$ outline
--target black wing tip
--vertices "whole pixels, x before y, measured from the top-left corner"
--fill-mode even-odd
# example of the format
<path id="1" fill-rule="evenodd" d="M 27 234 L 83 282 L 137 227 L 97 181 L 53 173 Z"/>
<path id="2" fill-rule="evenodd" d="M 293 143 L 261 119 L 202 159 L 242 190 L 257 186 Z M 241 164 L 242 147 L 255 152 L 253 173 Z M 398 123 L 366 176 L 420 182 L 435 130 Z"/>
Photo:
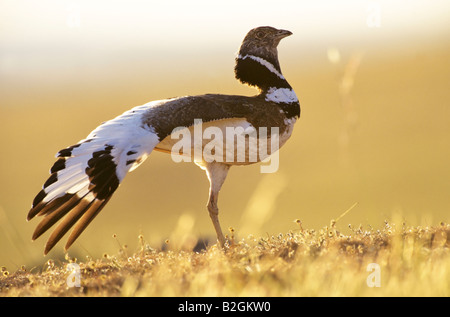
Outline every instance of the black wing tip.
<path id="1" fill-rule="evenodd" d="M 32 208 L 34 208 L 40 203 L 41 203 L 47 194 L 43 188 L 35 197 L 32 203 Z"/>
<path id="2" fill-rule="evenodd" d="M 27 215 L 26 220 L 28 222 L 32 220 L 34 218 L 35 214 L 33 211 L 33 208 L 31 208 Z"/>
<path id="3" fill-rule="evenodd" d="M 64 157 L 59 157 L 53 165 L 50 170 L 51 175 L 52 174 L 62 170 L 65 169 L 66 165 L 66 158 Z"/>
<path id="4" fill-rule="evenodd" d="M 80 142 L 80 143 L 73 145 L 59 151 L 56 155 L 56 157 L 60 158 L 63 157 L 71 157 L 72 155 L 72 151 L 76 148 L 80 146 L 84 142 Z"/>
<path id="5" fill-rule="evenodd" d="M 70 157 L 72 156 L 72 151 L 76 148 L 80 147 L 82 144 L 91 142 L 93 140 L 91 139 L 85 139 L 87 140 L 83 140 L 76 144 L 68 147 L 59 151 L 56 155 L 57 158 L 61 158 Z"/>
<path id="6" fill-rule="evenodd" d="M 39 204 L 41 205 L 34 206 L 30 209 L 27 215 L 27 216 L 26 220 L 29 221 L 33 219 L 39 212 L 44 206 L 44 204 Z"/>
<path id="7" fill-rule="evenodd" d="M 67 193 L 65 195 L 55 198 L 48 202 L 46 202 L 40 201 L 36 206 L 32 206 L 32 207 L 27 216 L 28 221 L 37 216 L 45 215 L 53 212 L 70 200 L 75 194 L 71 194 Z"/>
<path id="8" fill-rule="evenodd" d="M 45 183 L 44 183 L 43 187 L 44 189 L 46 188 L 57 181 L 58 180 L 58 176 L 57 173 L 52 173 Z"/>
<path id="9" fill-rule="evenodd" d="M 46 255 L 63 237 L 75 225 L 65 247 L 65 250 L 69 249 L 74 242 L 109 200 L 120 184 L 120 180 L 117 175 L 117 166 L 112 155 L 113 145 L 105 144 L 103 148 L 92 153 L 92 158 L 88 160 L 86 169 L 84 171 L 90 182 L 87 193 L 79 197 L 77 193 L 72 194 L 66 193 L 62 196 L 54 198 L 47 202 L 43 202 L 48 193 L 45 192 L 46 188 L 57 181 L 57 172 L 66 167 L 66 157 L 73 156 L 73 149 L 79 146 L 84 142 L 78 144 L 59 151 L 57 155 L 59 158 L 54 164 L 51 169 L 52 174 L 34 200 L 26 220 L 30 220 L 36 216 L 45 216 L 36 228 L 32 236 L 33 241 L 38 238 L 49 229 L 57 222 L 61 220 L 60 224 L 52 232 L 45 246 L 44 255 Z"/>

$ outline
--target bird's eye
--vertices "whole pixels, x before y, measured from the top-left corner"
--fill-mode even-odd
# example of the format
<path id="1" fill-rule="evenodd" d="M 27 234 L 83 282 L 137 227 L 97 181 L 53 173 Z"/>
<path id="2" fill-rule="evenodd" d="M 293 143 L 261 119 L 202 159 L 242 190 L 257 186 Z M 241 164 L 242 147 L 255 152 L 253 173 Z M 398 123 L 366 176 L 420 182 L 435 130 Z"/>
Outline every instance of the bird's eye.
<path id="1" fill-rule="evenodd" d="M 262 31 L 258 31 L 256 34 L 256 37 L 260 39 L 264 37 L 264 33 Z"/>

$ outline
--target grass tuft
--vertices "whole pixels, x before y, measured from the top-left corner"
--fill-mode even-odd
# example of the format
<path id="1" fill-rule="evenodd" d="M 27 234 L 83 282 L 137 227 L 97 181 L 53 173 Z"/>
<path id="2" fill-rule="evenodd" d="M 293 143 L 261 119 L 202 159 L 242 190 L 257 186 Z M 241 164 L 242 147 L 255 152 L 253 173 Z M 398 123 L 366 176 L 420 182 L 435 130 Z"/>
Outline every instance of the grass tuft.
<path id="1" fill-rule="evenodd" d="M 139 235 L 139 247 L 134 253 L 120 245 L 119 253 L 113 256 L 105 254 L 99 260 L 88 257 L 84 262 L 66 255 L 66 260 L 58 264 L 51 260 L 47 261 L 41 272 L 32 272 L 23 267 L 12 273 L 2 266 L 0 280 L 0 295 L 5 296 L 450 296 L 450 225 L 443 223 L 433 227 L 411 227 L 401 223 L 391 223 L 386 221 L 380 230 L 349 225 L 349 234 L 344 234 L 336 227 L 336 221 L 319 230 L 301 228 L 301 220 L 294 220 L 299 229 L 284 234 L 262 237 L 249 236 L 240 240 L 236 239 L 234 229 L 230 228 L 232 236 L 231 245 L 224 251 L 213 245 L 198 252 L 182 250 L 157 250 L 148 245 L 143 236 Z M 79 267 L 79 287 L 70 287 L 68 281 L 74 281 L 74 263 Z"/>

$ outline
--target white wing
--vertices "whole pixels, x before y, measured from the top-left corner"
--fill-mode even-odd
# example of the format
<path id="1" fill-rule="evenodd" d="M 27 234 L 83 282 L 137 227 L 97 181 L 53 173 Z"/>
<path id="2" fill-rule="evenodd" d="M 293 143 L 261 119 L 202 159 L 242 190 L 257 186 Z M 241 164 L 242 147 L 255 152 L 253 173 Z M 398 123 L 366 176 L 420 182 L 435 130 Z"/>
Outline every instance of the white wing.
<path id="1" fill-rule="evenodd" d="M 151 103 L 131 109 L 114 119 L 104 123 L 90 133 L 88 137 L 77 144 L 69 147 L 58 152 L 56 161 L 50 171 L 51 175 L 45 183 L 42 189 L 35 198 L 27 218 L 29 220 L 36 216 L 44 216 L 34 232 L 32 239 L 36 239 L 62 218 L 62 220 L 51 235 L 45 247 L 45 255 L 58 242 L 71 227 L 75 226 L 64 249 L 69 248 L 86 227 L 101 210 L 108 201 L 123 179 L 128 171 L 132 171 L 143 162 L 159 142 L 158 136 L 153 129 L 146 126 L 142 123 L 143 115 L 153 107 Z"/>

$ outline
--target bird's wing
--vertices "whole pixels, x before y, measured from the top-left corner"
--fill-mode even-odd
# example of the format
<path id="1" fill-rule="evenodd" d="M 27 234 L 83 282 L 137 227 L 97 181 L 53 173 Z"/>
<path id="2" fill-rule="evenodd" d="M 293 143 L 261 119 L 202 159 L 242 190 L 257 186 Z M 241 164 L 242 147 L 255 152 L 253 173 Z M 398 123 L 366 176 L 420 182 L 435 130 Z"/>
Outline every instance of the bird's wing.
<path id="1" fill-rule="evenodd" d="M 233 118 L 240 118 L 239 124 L 246 128 L 250 125 L 257 128 L 264 124 L 270 126 L 281 126 L 283 117 L 275 106 L 269 114 L 267 108 L 261 107 L 265 99 L 238 96 L 216 95 L 200 95 L 151 102 L 132 109 L 112 120 L 105 122 L 89 134 L 87 138 L 72 146 L 58 152 L 56 161 L 50 171 L 50 176 L 34 200 L 27 218 L 29 220 L 36 216 L 44 216 L 31 238 L 36 239 L 59 221 L 61 221 L 51 234 L 45 248 L 45 255 L 65 235 L 70 228 L 74 227 L 68 239 L 65 249 L 69 248 L 87 226 L 106 204 L 127 173 L 139 166 L 159 143 L 169 136 L 176 127 L 193 127 L 195 117 L 201 119 L 205 122 L 210 122 Z M 236 120 L 221 122 L 227 126 Z"/>
<path id="2" fill-rule="evenodd" d="M 56 161 L 50 170 L 50 176 L 34 200 L 27 218 L 29 220 L 36 216 L 43 216 L 32 237 L 33 240 L 39 237 L 57 222 L 61 221 L 51 235 L 47 242 L 44 253 L 47 254 L 53 247 L 67 232 L 70 228 L 74 227 L 66 244 L 65 249 L 69 248 L 87 226 L 106 204 L 125 176 L 128 171 L 132 171 L 145 160 L 147 156 L 160 141 L 153 129 L 142 123 L 143 114 L 150 110 L 152 105 L 144 105 L 130 110 L 112 120 L 105 122 L 89 134 L 87 138 L 72 146 L 58 152 Z"/>

